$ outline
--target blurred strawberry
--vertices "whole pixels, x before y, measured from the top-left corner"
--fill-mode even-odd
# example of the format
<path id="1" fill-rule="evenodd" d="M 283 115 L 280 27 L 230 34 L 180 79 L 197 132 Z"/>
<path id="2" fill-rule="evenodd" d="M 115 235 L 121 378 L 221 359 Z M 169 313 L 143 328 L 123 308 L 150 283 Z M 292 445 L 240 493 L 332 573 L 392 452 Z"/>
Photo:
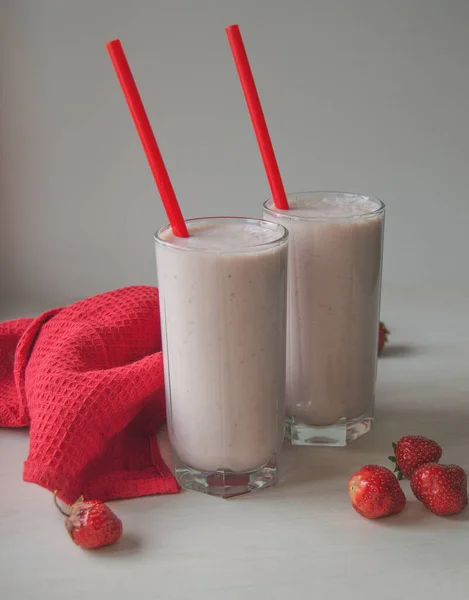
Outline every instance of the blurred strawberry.
<path id="1" fill-rule="evenodd" d="M 382 351 L 388 341 L 389 330 L 386 327 L 383 322 L 379 322 L 379 329 L 378 350 L 378 356 Z"/>

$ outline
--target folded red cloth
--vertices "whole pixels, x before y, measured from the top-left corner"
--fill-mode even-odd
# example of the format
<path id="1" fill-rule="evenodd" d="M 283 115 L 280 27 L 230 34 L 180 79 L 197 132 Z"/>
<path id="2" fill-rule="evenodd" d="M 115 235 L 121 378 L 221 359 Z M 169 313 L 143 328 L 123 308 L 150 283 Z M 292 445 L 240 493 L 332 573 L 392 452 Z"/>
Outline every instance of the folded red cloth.
<path id="1" fill-rule="evenodd" d="M 155 435 L 158 429 L 166 421 L 158 291 L 150 287 L 130 287 L 102 294 L 79 302 L 65 308 L 48 311 L 36 319 L 21 319 L 0 324 L 0 427 L 30 427 L 30 448 L 23 475 L 24 480 L 36 483 L 52 491 L 57 489 L 59 497 L 70 504 L 83 494 L 87 498 L 107 500 L 178 491 L 179 486 L 161 457 Z"/>

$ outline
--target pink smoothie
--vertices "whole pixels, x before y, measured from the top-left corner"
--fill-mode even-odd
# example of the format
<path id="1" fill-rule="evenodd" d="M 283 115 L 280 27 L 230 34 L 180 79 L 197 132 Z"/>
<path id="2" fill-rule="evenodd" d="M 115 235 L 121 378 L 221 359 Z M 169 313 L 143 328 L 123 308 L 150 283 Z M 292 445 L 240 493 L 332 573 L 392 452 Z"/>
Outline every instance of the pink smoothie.
<path id="1" fill-rule="evenodd" d="M 384 204 L 371 198 L 341 193 L 308 193 L 289 196 L 290 211 L 278 211 L 269 200 L 265 206 L 265 218 L 286 226 L 290 232 L 289 253 L 287 338 L 287 413 L 297 423 L 315 426 L 326 426 L 367 416 L 372 417 L 376 372 L 377 348 L 381 279 L 381 264 L 384 216 Z"/>
<path id="2" fill-rule="evenodd" d="M 190 237 L 186 239 L 175 238 L 169 228 L 159 232 L 162 242 L 157 243 L 157 264 L 160 293 L 165 365 L 165 377 L 170 437 L 179 459 L 191 468 L 203 471 L 228 470 L 243 472 L 259 468 L 274 457 L 278 448 L 279 429 L 283 430 L 282 408 L 284 401 L 285 377 L 285 355 L 287 234 L 283 227 L 257 220 L 220 218 L 188 221 Z"/>

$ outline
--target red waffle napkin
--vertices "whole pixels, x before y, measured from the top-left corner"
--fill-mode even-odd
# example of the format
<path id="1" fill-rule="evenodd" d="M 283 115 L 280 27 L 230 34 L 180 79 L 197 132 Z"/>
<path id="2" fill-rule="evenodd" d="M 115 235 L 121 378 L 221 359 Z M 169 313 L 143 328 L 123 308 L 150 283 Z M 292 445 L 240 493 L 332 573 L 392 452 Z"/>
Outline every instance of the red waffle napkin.
<path id="1" fill-rule="evenodd" d="M 24 466 L 23 480 L 36 483 L 52 491 L 57 489 L 62 500 L 71 504 L 82 494 L 87 498 L 106 500 L 162 493 L 176 493 L 180 488 L 160 455 L 155 433 L 165 420 L 165 408 L 158 291 L 150 287 L 130 287 L 109 292 L 81 301 L 66 308 L 50 310 L 36 319 L 21 319 L 0 324 L 0 427 L 30 427 L 30 451 Z"/>

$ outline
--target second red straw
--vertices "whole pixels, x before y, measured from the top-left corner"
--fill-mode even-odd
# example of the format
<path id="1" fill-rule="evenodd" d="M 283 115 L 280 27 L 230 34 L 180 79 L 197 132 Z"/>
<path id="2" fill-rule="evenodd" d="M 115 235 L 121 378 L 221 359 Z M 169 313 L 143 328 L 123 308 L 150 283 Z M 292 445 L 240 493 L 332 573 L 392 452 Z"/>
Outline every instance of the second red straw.
<path id="1" fill-rule="evenodd" d="M 267 176 L 274 203 L 277 208 L 285 210 L 289 209 L 288 201 L 270 137 L 260 101 L 247 55 L 238 25 L 232 25 L 226 28 L 226 32 L 248 108 Z"/>
<path id="2" fill-rule="evenodd" d="M 158 189 L 173 232 L 177 237 L 190 237 L 171 182 L 144 107 L 120 40 L 113 40 L 106 44 L 109 54 L 133 119 Z"/>

